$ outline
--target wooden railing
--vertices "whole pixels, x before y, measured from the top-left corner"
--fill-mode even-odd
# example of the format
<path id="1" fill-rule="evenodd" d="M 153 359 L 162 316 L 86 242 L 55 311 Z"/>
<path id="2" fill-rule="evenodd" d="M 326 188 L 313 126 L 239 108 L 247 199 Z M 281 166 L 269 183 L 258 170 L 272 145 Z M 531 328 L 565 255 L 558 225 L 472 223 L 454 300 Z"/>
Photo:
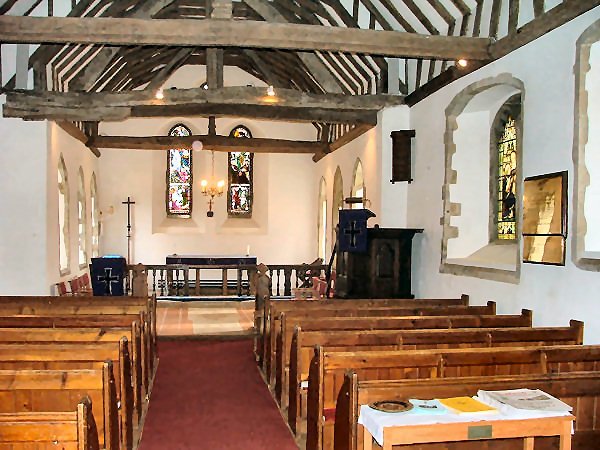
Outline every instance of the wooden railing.
<path id="1" fill-rule="evenodd" d="M 256 265 L 164 265 L 144 265 L 147 276 L 149 292 L 160 296 L 195 296 L 226 295 L 249 296 L 254 295 L 251 290 L 256 274 Z M 207 274 L 218 272 L 218 279 Z M 235 276 L 230 278 L 231 271 L 235 271 Z M 132 266 L 129 266 L 130 276 L 132 271 Z"/>
<path id="2" fill-rule="evenodd" d="M 312 276 L 325 277 L 328 269 L 328 265 L 319 265 L 298 264 L 294 265 L 268 265 L 271 282 L 271 297 L 286 296 L 292 296 L 292 287 L 299 288 L 306 288 L 312 286 Z"/>
<path id="3" fill-rule="evenodd" d="M 252 264 L 248 265 L 163 265 L 143 265 L 148 278 L 148 287 L 149 293 L 161 297 L 210 296 L 225 296 L 229 295 L 246 296 L 254 296 L 253 288 L 257 274 L 257 266 Z M 312 277 L 326 277 L 328 266 L 322 265 L 294 264 L 296 265 L 268 265 L 268 274 L 271 280 L 271 297 L 292 296 L 292 288 L 306 288 L 312 286 Z M 126 284 L 129 292 L 131 284 L 133 266 L 129 266 L 129 277 Z M 231 277 L 233 271 L 236 275 Z"/>

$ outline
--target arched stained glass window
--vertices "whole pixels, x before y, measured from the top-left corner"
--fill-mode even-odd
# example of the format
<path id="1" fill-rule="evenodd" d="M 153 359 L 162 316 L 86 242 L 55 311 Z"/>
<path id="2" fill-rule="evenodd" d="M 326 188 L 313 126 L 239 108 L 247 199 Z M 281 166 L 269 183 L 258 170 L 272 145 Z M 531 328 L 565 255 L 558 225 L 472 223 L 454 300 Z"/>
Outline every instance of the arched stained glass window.
<path id="1" fill-rule="evenodd" d="M 355 164 L 353 172 L 353 178 L 351 192 L 351 197 L 364 197 L 364 185 L 363 170 L 361 160 L 357 157 Z M 352 209 L 361 209 L 365 207 L 362 203 L 356 203 L 352 205 Z"/>
<path id="2" fill-rule="evenodd" d="M 63 156 L 60 154 L 58 165 L 58 211 L 59 233 L 59 266 L 60 274 L 63 275 L 69 273 L 69 194 L 68 177 L 66 167 Z"/>
<path id="3" fill-rule="evenodd" d="M 173 217 L 190 218 L 192 210 L 192 153 L 191 148 L 171 148 L 167 154 L 167 216 Z M 184 124 L 177 124 L 169 131 L 169 136 L 190 136 L 191 132 Z"/>
<path id="4" fill-rule="evenodd" d="M 517 161 L 517 134 L 515 121 L 510 115 L 504 124 L 504 130 L 498 143 L 498 195 L 497 220 L 498 238 L 505 240 L 514 240 L 516 237 L 516 183 Z"/>
<path id="5" fill-rule="evenodd" d="M 96 178 L 95 173 L 92 173 L 90 187 L 91 211 L 91 257 L 99 257 L 99 208 L 98 199 Z"/>
<path id="6" fill-rule="evenodd" d="M 85 268 L 87 261 L 87 249 L 86 240 L 87 228 L 86 205 L 86 199 L 84 177 L 83 169 L 80 166 L 78 174 L 78 195 L 77 199 L 78 207 L 78 231 L 79 243 L 78 260 L 79 268 Z"/>
<path id="7" fill-rule="evenodd" d="M 339 222 L 339 210 L 343 209 L 343 180 L 340 167 L 338 166 L 335 171 L 333 187 L 332 215 L 332 238 L 331 247 L 332 250 L 336 242 L 336 227 Z"/>
<path id="8" fill-rule="evenodd" d="M 231 217 L 251 217 L 252 213 L 253 187 L 253 152 L 228 152 L 228 215 Z M 230 136 L 236 138 L 252 138 L 250 130 L 246 126 L 239 125 L 231 131 Z"/>

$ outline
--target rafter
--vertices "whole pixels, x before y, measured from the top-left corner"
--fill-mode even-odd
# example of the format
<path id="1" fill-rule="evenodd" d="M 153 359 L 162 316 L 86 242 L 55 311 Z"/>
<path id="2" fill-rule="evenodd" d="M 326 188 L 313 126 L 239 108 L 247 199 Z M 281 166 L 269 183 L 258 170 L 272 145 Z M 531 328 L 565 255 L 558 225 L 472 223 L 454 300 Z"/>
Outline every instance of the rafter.
<path id="1" fill-rule="evenodd" d="M 377 123 L 376 115 L 381 108 L 405 103 L 403 97 L 379 95 L 347 96 L 336 94 L 310 94 L 290 89 L 278 89 L 276 97 L 268 97 L 264 88 L 242 87 L 225 87 L 227 88 L 205 90 L 201 88 L 165 91 L 163 100 L 157 100 L 151 91 L 110 92 L 46 92 L 17 90 L 6 92 L 6 102 L 3 109 L 4 117 L 18 117 L 34 120 L 122 120 L 130 117 L 189 116 L 206 115 L 248 117 L 306 122 L 356 123 L 373 125 Z"/>
<path id="2" fill-rule="evenodd" d="M 295 141 L 280 139 L 259 138 L 241 139 L 226 136 L 214 135 L 191 135 L 189 136 L 148 136 L 144 137 L 132 136 L 96 136 L 89 139 L 86 144 L 91 147 L 100 148 L 125 149 L 156 150 L 167 150 L 173 148 L 180 148 L 191 147 L 194 141 L 201 141 L 205 150 L 224 151 L 232 151 L 232 149 L 244 149 L 256 153 L 289 153 L 310 154 L 327 151 L 328 143 L 313 141 Z"/>
<path id="3" fill-rule="evenodd" d="M 206 20 L 179 20 L 114 18 L 23 17 L 1 16 L 0 21 L 0 41 L 11 43 L 38 43 L 42 42 L 117 45 L 149 45 L 239 47 L 277 48 L 310 51 L 334 51 L 402 57 L 417 57 L 455 60 L 462 57 L 474 60 L 488 59 L 490 39 L 448 36 L 428 36 L 395 31 L 353 29 L 310 25 L 271 23 L 246 21 Z"/>

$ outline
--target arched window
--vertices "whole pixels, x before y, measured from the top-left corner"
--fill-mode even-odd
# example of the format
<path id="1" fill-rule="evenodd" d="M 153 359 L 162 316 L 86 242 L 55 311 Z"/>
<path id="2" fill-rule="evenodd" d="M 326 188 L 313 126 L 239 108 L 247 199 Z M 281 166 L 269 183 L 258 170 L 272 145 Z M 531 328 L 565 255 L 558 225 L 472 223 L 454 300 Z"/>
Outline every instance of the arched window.
<path id="1" fill-rule="evenodd" d="M 251 217 L 252 213 L 253 187 L 253 152 L 228 152 L 228 215 L 231 217 Z M 236 138 L 253 138 L 250 131 L 246 126 L 238 125 L 231 131 L 230 136 Z"/>
<path id="2" fill-rule="evenodd" d="M 363 197 L 365 188 L 364 183 L 362 164 L 359 158 L 357 158 L 354 166 L 351 193 L 351 197 Z M 352 209 L 360 209 L 364 208 L 363 203 L 356 203 L 352 205 Z"/>
<path id="3" fill-rule="evenodd" d="M 167 154 L 167 216 L 173 217 L 190 218 L 192 211 L 192 153 L 190 148 L 171 148 Z M 169 132 L 169 136 L 191 136 L 191 131 L 184 124 L 176 124 Z"/>
<path id="4" fill-rule="evenodd" d="M 86 203 L 84 177 L 83 169 L 80 166 L 78 174 L 78 234 L 79 240 L 78 249 L 79 247 L 78 256 L 78 260 L 79 268 L 85 268 L 87 262 L 86 239 Z"/>
<path id="5" fill-rule="evenodd" d="M 343 209 L 343 181 L 341 171 L 338 165 L 334 177 L 333 191 L 332 212 L 332 240 L 331 247 L 335 246 L 336 238 L 336 227 L 339 221 L 339 215 L 338 211 Z"/>
<path id="6" fill-rule="evenodd" d="M 69 197 L 68 176 L 63 156 L 61 154 L 59 158 L 58 167 L 58 210 L 59 232 L 59 266 L 60 274 L 64 275 L 70 272 L 69 264 Z"/>
<path id="7" fill-rule="evenodd" d="M 497 231 L 499 239 L 515 239 L 516 233 L 516 218 L 515 214 L 516 198 L 516 180 L 517 158 L 517 138 L 515 121 L 510 115 L 504 124 L 504 130 L 501 138 L 498 144 L 498 174 L 497 178 L 498 182 Z"/>
<path id="8" fill-rule="evenodd" d="M 318 257 L 325 261 L 326 255 L 327 217 L 327 191 L 325 179 L 321 178 L 319 190 L 318 207 Z"/>
<path id="9" fill-rule="evenodd" d="M 92 173 L 90 185 L 91 213 L 91 257 L 99 257 L 99 209 L 97 191 L 97 186 L 95 173 Z"/>

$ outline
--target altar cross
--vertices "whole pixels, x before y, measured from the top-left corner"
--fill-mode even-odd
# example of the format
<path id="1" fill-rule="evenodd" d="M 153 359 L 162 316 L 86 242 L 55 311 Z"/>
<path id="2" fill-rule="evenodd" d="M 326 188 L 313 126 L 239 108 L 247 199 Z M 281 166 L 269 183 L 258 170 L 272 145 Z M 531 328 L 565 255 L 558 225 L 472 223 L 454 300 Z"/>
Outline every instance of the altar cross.
<path id="1" fill-rule="evenodd" d="M 104 275 L 97 275 L 97 281 L 105 283 L 105 294 L 110 296 L 112 293 L 112 283 L 116 283 L 119 281 L 119 277 L 115 275 L 114 277 L 112 274 L 112 268 L 106 267 L 104 270 Z"/>
<path id="2" fill-rule="evenodd" d="M 350 246 L 352 247 L 356 247 L 356 236 L 362 233 L 362 231 L 360 227 L 357 228 L 357 222 L 355 221 L 351 221 L 350 224 L 350 228 L 348 228 L 344 229 L 344 234 L 350 236 Z"/>

